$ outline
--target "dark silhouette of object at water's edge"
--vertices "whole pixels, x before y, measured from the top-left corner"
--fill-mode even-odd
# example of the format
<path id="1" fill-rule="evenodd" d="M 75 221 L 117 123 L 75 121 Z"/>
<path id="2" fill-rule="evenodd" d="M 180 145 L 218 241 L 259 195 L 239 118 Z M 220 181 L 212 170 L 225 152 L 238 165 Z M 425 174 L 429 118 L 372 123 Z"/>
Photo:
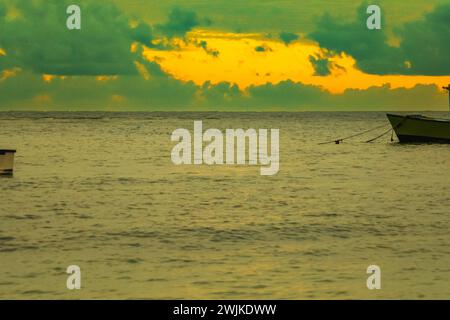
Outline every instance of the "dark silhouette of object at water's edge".
<path id="1" fill-rule="evenodd" d="M 14 160 L 14 156 L 16 152 L 16 150 L 6 149 L 0 149 L 0 176 L 7 177 L 9 177 L 13 175 Z"/>

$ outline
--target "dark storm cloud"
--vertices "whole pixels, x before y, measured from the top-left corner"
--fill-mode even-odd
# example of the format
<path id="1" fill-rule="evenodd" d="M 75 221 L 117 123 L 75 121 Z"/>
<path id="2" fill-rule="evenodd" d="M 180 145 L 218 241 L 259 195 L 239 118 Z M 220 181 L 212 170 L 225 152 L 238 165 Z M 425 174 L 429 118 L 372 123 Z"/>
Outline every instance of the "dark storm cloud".
<path id="1" fill-rule="evenodd" d="M 366 21 L 368 16 L 366 12 L 367 4 L 363 4 L 358 10 L 358 19 L 354 22 L 342 22 L 328 14 L 324 15 L 318 23 L 316 31 L 310 33 L 309 37 L 319 42 L 321 46 L 337 52 L 346 52 L 355 58 L 358 66 L 362 71 L 373 74 L 435 75 L 450 75 L 450 64 L 448 63 L 450 54 L 450 4 L 438 6 L 431 12 L 425 15 L 423 19 L 407 23 L 395 29 L 394 33 L 400 40 L 399 47 L 389 46 L 386 31 L 386 22 L 384 18 L 389 14 L 383 14 L 383 30 L 367 30 Z"/>

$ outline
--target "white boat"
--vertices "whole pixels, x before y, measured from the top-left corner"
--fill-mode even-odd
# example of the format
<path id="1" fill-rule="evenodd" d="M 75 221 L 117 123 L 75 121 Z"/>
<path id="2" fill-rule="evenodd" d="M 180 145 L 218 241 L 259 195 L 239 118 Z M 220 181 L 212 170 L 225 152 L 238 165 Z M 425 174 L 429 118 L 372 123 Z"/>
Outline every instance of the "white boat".
<path id="1" fill-rule="evenodd" d="M 12 176 L 13 174 L 14 160 L 14 156 L 16 152 L 16 150 L 4 149 L 0 149 L 0 176 Z"/>
<path id="2" fill-rule="evenodd" d="M 450 143 L 450 119 L 443 119 L 428 117 L 421 115 L 408 115 L 386 114 L 400 142 L 404 143 L 419 142 L 427 142 Z M 450 104 L 450 85 L 443 88 L 449 91 L 449 106 Z"/>

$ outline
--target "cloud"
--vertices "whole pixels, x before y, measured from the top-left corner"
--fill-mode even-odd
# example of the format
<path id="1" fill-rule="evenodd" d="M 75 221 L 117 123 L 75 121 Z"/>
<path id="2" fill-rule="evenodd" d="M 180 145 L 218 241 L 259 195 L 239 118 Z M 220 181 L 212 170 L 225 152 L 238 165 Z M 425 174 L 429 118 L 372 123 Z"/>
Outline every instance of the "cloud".
<path id="1" fill-rule="evenodd" d="M 384 29 L 378 31 L 368 30 L 366 23 L 367 18 L 366 9 L 367 7 L 363 4 L 358 10 L 358 16 L 357 21 L 348 23 L 342 22 L 328 14 L 323 15 L 318 22 L 316 31 L 312 32 L 308 37 L 318 42 L 323 47 L 339 53 L 344 52 L 349 54 L 355 58 L 359 68 L 365 72 L 375 74 L 386 74 L 390 73 L 392 69 L 398 69 L 402 67 L 402 63 L 401 59 L 398 55 L 395 48 L 390 47 L 386 44 L 388 40 Z"/>
<path id="2" fill-rule="evenodd" d="M 447 97 L 433 85 L 417 86 L 411 89 L 393 89 L 389 85 L 372 87 L 367 90 L 347 90 L 342 94 L 332 94 L 319 86 L 307 85 L 292 81 L 273 82 L 262 85 L 250 85 L 244 92 L 235 84 L 224 82 L 213 85 L 209 82 L 199 86 L 189 81 L 179 81 L 163 72 L 158 64 L 142 59 L 142 46 L 130 50 L 132 44 L 138 42 L 159 51 L 164 48 L 152 41 L 160 38 L 183 37 L 195 27 L 210 23 L 193 12 L 177 8 L 172 10 L 166 23 L 153 26 L 140 20 L 130 23 L 130 17 L 118 9 L 109 1 L 80 0 L 82 11 L 82 31 L 69 31 L 65 26 L 67 0 L 5 0 L 0 4 L 0 109 L 6 110 L 33 109 L 37 107 L 56 110 L 241 110 L 284 110 L 288 111 L 309 110 L 405 110 L 446 109 Z M 367 72 L 382 74 L 390 73 L 419 74 L 424 72 L 450 74 L 443 66 L 448 53 L 448 5 L 436 9 L 421 20 L 410 22 L 394 30 L 401 41 L 399 47 L 390 46 L 386 31 L 368 31 L 365 25 L 367 15 L 360 9 L 358 22 L 341 22 L 329 15 L 322 17 L 311 37 L 328 49 L 317 55 L 299 50 L 304 56 L 303 61 L 310 70 L 309 61 L 314 67 L 316 75 L 325 76 L 337 67 L 330 57 L 337 52 L 346 52 L 355 57 L 359 68 Z M 296 49 L 297 43 L 286 46 L 279 41 L 267 40 L 274 49 L 271 55 L 254 53 L 272 51 L 267 45 L 258 45 L 266 40 L 249 40 L 248 50 L 252 59 L 266 63 L 266 58 L 274 56 L 273 62 L 292 62 L 288 59 L 275 58 L 277 53 Z M 209 46 L 221 48 L 220 58 L 207 61 L 220 62 L 228 53 L 210 39 L 195 44 L 213 57 L 220 54 Z M 282 32 L 277 36 L 287 45 L 295 41 L 294 33 Z M 243 61 L 236 74 L 243 79 L 244 59 L 238 58 Z M 12 6 L 21 14 L 12 17 L 9 11 Z M 42 74 L 56 75 L 43 81 Z M 205 69 L 211 73 L 211 64 L 205 64 Z M 262 72 L 258 67 L 251 72 Z M 179 57 L 180 51 L 172 50 Z"/>
<path id="3" fill-rule="evenodd" d="M 7 0 L 8 7 L 3 2 L 0 6 L 0 47 L 6 51 L 7 56 L 0 57 L 0 70 L 17 67 L 41 74 L 68 75 L 129 75 L 138 74 L 134 65 L 135 60 L 141 60 L 140 51 L 130 52 L 131 45 L 136 42 L 150 47 L 161 48 L 151 42 L 155 39 L 155 32 L 164 37 L 184 36 L 185 33 L 202 22 L 195 13 L 177 8 L 173 9 L 166 24 L 154 27 L 142 21 L 131 24 L 131 18 L 109 1 L 97 0 L 79 0 L 81 11 L 81 30 L 68 30 L 66 26 L 66 9 L 73 1 L 65 0 L 28 1 L 16 0 Z M 21 14 L 13 19 L 7 18 L 7 7 L 12 8 Z"/>
<path id="4" fill-rule="evenodd" d="M 198 88 L 190 82 L 185 83 L 174 79 L 164 74 L 156 63 L 144 62 L 140 65 L 149 73 L 147 78 L 137 75 L 124 75 L 106 78 L 99 81 L 97 77 L 87 76 L 75 76 L 55 77 L 50 81 L 43 81 L 42 76 L 29 72 L 23 72 L 14 77 L 10 77 L 4 80 L 0 80 L 0 110 L 63 110 L 67 111 L 84 110 L 170 110 L 175 109 L 182 110 L 192 105 Z"/>
<path id="5" fill-rule="evenodd" d="M 342 94 L 337 95 L 331 94 L 319 87 L 310 85 L 305 85 L 288 81 L 284 81 L 276 85 L 269 84 L 249 88 L 247 97 L 247 106 L 256 108 L 260 110 L 268 109 L 273 110 L 298 111 L 303 110 L 343 110 L 347 111 L 358 110 L 376 110 L 380 111 L 393 110 L 399 111 L 424 110 L 446 110 L 447 98 L 435 85 L 418 85 L 411 89 L 400 88 L 396 89 L 392 89 L 388 84 L 380 87 L 372 87 L 366 90 L 348 89 Z"/>
<path id="6" fill-rule="evenodd" d="M 282 32 L 279 34 L 279 38 L 287 45 L 288 45 L 292 42 L 299 39 L 299 36 L 296 34 L 288 32 Z"/>
<path id="7" fill-rule="evenodd" d="M 140 22 L 136 27 L 130 30 L 131 38 L 132 40 L 145 45 L 149 47 L 153 47 L 153 45 L 151 42 L 153 39 L 153 27 L 145 23 Z"/>
<path id="8" fill-rule="evenodd" d="M 195 27 L 200 25 L 201 21 L 196 12 L 175 7 L 170 11 L 168 21 L 164 24 L 160 24 L 155 27 L 157 31 L 170 38 L 177 36 L 184 36 L 185 33 L 191 30 Z M 209 23 L 209 21 L 206 22 Z"/>
<path id="9" fill-rule="evenodd" d="M 317 58 L 313 56 L 309 56 L 309 60 L 313 66 L 315 71 L 314 75 L 319 76 L 327 76 L 331 74 L 331 70 L 330 69 L 331 63 L 328 58 Z"/>
<path id="10" fill-rule="evenodd" d="M 409 74 L 416 74 L 441 75 L 450 75 L 450 69 L 450 2 L 444 5 L 438 6 L 431 12 L 425 15 L 424 19 L 406 24 L 398 30 L 397 34 L 401 40 L 400 50 L 404 60 L 410 63 Z"/>
<path id="11" fill-rule="evenodd" d="M 407 23 L 400 27 L 394 29 L 394 35 L 400 39 L 399 47 L 389 45 L 389 38 L 386 32 L 386 25 L 385 20 L 382 30 L 367 30 L 366 21 L 368 16 L 366 12 L 367 4 L 363 3 L 358 10 L 358 17 L 356 21 L 348 23 L 326 14 L 319 20 L 315 31 L 310 33 L 308 37 L 318 42 L 323 47 L 336 52 L 344 52 L 354 57 L 357 61 L 357 65 L 362 71 L 372 74 L 437 75 L 450 75 L 450 65 L 447 60 L 450 55 L 450 23 L 450 4 L 440 5 L 421 19 Z"/>
<path id="12" fill-rule="evenodd" d="M 256 52 L 269 52 L 273 51 L 268 45 L 264 44 L 262 45 L 256 46 L 255 49 Z"/>
<path id="13" fill-rule="evenodd" d="M 4 48 L 10 58 L 8 64 L 38 73 L 65 75 L 132 74 L 136 72 L 132 62 L 134 57 L 130 51 L 130 46 L 133 41 L 149 42 L 151 34 L 146 40 L 142 32 L 144 28 L 141 24 L 137 30 L 133 30 L 129 25 L 128 19 L 111 3 L 89 0 L 81 1 L 80 6 L 82 10 L 82 30 L 68 30 L 66 26 L 66 8 L 72 2 L 64 0 L 30 1 L 22 1 L 10 0 L 9 2 L 21 15 L 14 19 L 2 19 L 0 33 L 0 47 Z"/>
<path id="14" fill-rule="evenodd" d="M 197 46 L 202 48 L 207 54 L 212 56 L 216 58 L 219 57 L 220 53 L 218 50 L 212 49 L 208 47 L 208 45 L 207 41 L 203 40 L 200 40 L 202 41 L 196 43 Z"/>
<path id="15" fill-rule="evenodd" d="M 393 110 L 399 111 L 426 110 L 446 110 L 448 105 L 447 96 L 434 85 L 418 85 L 410 89 L 401 88 L 393 89 L 388 85 L 361 90 L 347 90 L 342 94 L 332 94 L 320 87 L 287 81 L 250 87 L 245 91 L 240 90 L 237 85 L 224 82 L 215 85 L 208 82 L 199 87 L 191 82 L 179 81 L 163 73 L 156 63 L 146 62 L 142 64 L 149 76 L 145 78 L 138 75 L 127 75 L 106 78 L 101 81 L 91 76 L 56 77 L 46 83 L 41 76 L 30 72 L 23 72 L 0 81 L 0 110 L 42 110 L 99 111 L 103 110 L 138 111 L 263 111 L 359 110 L 376 110 L 380 111 Z"/>
<path id="16" fill-rule="evenodd" d="M 6 16 L 7 10 L 6 5 L 3 1 L 1 4 L 0 2 L 0 19 L 2 19 Z"/>

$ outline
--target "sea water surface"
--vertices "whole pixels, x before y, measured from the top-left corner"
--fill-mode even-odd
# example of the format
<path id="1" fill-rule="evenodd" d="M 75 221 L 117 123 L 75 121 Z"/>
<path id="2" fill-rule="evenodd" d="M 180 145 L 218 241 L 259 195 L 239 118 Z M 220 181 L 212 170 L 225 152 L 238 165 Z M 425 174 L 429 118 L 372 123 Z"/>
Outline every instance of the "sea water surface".
<path id="1" fill-rule="evenodd" d="M 17 148 L 14 178 L 0 178 L 0 298 L 29 299 L 292 299 L 450 298 L 450 146 L 435 144 L 402 145 L 391 141 L 389 135 L 371 143 L 363 142 L 383 132 L 383 128 L 337 145 L 318 143 L 350 135 L 388 123 L 384 113 L 0 113 L 0 148 Z M 171 133 L 178 128 L 193 129 L 193 120 L 203 120 L 203 129 L 280 128 L 280 172 L 273 176 L 261 176 L 258 166 L 174 166 L 171 161 Z M 80 265 L 82 276 L 82 289 L 71 291 L 66 288 L 66 268 L 70 265 Z M 366 268 L 373 264 L 381 267 L 382 290 L 368 290 Z"/>

